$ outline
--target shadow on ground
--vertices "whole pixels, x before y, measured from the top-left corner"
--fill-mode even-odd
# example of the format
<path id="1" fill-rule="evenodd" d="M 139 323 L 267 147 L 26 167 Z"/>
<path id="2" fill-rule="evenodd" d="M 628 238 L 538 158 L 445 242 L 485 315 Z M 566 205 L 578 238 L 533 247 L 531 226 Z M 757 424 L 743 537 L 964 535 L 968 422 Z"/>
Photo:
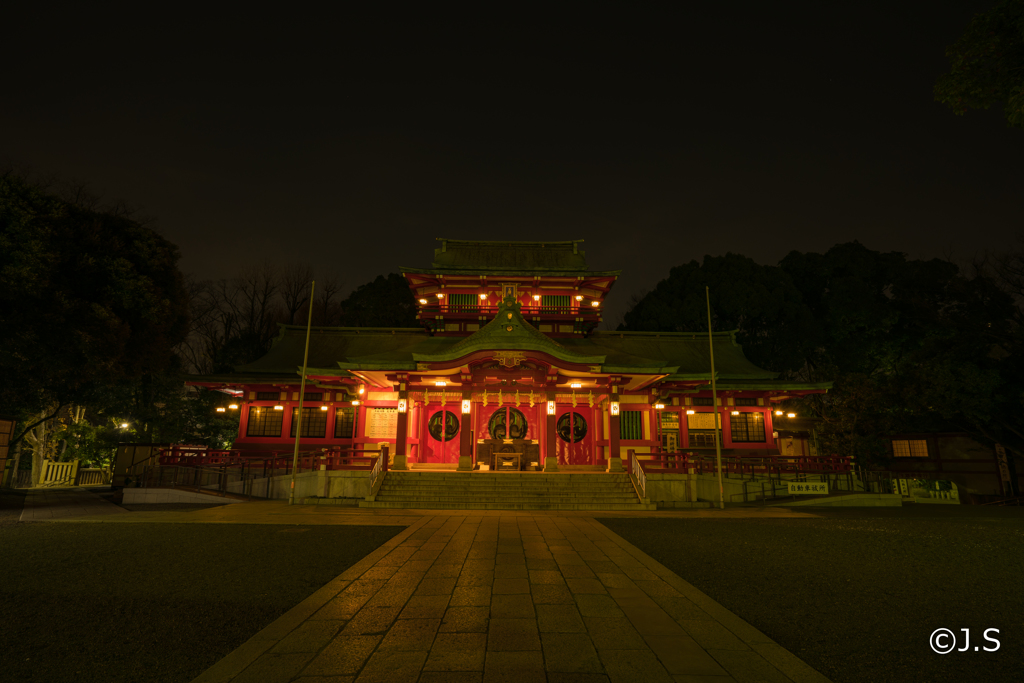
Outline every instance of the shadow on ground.
<path id="1" fill-rule="evenodd" d="M 310 526 L 190 524 L 18 523 L 12 521 L 14 498 L 8 494 L 0 499 L 0 576 L 0 678 L 27 682 L 78 681 L 180 683 L 189 681 L 303 599 L 399 532 L 404 527 Z"/>
<path id="2" fill-rule="evenodd" d="M 1024 660 L 1021 610 L 1024 603 L 1021 569 L 1024 565 L 1024 509 L 968 507 L 926 510 L 918 509 L 803 509 L 823 516 L 816 519 L 725 519 L 607 518 L 600 521 L 837 683 L 916 683 L 1019 680 Z M 962 627 L 971 629 L 971 651 L 937 655 L 928 646 L 929 634 L 942 626 L 960 636 Z M 999 628 L 999 652 L 972 651 L 975 645 L 994 647 L 981 638 L 986 628 Z"/>

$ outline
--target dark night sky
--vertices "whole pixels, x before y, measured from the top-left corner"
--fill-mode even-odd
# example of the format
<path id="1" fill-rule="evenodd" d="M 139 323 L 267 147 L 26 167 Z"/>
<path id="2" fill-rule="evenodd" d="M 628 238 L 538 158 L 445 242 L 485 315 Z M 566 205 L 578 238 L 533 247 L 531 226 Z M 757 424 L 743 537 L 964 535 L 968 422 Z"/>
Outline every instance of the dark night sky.
<path id="1" fill-rule="evenodd" d="M 755 10 L 732 3 L 660 14 L 602 2 L 559 16 L 516 5 L 502 5 L 510 14 L 367 18 L 282 4 L 271 13 L 103 14 L 90 7 L 79 16 L 40 15 L 9 22 L 5 35 L 6 83 L 0 92 L 0 160 L 88 182 L 108 199 L 123 199 L 157 218 L 156 228 L 181 247 L 183 271 L 214 278 L 267 257 L 283 264 L 306 259 L 318 267 L 340 266 L 349 288 L 401 266 L 427 266 L 436 238 L 584 240 L 591 267 L 624 269 L 607 312 L 615 323 L 632 292 L 652 286 L 676 264 L 731 250 L 773 264 L 790 250 L 819 251 L 855 238 L 873 249 L 906 251 L 913 257 L 965 256 L 1009 246 L 1024 225 L 1024 131 L 1008 128 L 997 111 L 956 116 L 932 100 L 932 83 L 947 67 L 943 49 L 960 35 L 972 15 L 995 2 L 915 2 L 764 4 Z"/>

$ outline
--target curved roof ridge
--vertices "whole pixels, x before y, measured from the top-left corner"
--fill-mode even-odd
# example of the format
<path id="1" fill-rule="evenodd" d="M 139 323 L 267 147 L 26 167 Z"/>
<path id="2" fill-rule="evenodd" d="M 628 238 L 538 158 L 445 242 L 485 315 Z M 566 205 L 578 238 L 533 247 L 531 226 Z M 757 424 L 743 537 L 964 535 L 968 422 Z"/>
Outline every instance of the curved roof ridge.
<path id="1" fill-rule="evenodd" d="M 539 331 L 521 316 L 521 305 L 508 297 L 500 303 L 497 315 L 479 330 L 471 335 L 462 339 L 442 352 L 432 354 L 414 353 L 413 358 L 418 361 L 443 361 L 452 360 L 480 350 L 530 350 L 548 353 L 562 360 L 584 364 L 602 364 L 606 356 L 587 356 L 569 349 Z"/>

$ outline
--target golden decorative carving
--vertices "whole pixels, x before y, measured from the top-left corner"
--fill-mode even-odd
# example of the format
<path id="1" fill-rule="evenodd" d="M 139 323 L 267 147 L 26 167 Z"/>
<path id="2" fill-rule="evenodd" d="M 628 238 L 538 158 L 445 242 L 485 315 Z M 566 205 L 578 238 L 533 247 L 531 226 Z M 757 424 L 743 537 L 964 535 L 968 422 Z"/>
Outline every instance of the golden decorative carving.
<path id="1" fill-rule="evenodd" d="M 525 354 L 520 351 L 498 351 L 493 358 L 494 360 L 498 361 L 501 366 L 511 368 L 520 365 L 526 358 Z"/>

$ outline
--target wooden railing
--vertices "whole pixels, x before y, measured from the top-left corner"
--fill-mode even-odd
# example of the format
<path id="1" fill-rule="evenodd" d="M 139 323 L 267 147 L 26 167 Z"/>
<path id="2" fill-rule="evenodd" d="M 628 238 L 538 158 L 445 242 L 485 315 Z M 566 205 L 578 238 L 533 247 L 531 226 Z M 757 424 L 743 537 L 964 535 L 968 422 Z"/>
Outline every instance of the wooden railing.
<path id="1" fill-rule="evenodd" d="M 830 456 L 787 456 L 758 451 L 738 454 L 735 449 L 721 455 L 723 476 L 736 475 L 740 476 L 760 474 L 771 476 L 786 473 L 828 474 L 844 474 L 853 472 L 852 458 L 834 455 Z M 642 460 L 636 457 L 635 451 L 629 450 L 628 457 L 641 463 L 640 468 L 645 472 L 714 474 L 718 471 L 716 455 L 691 451 L 682 451 L 670 453 L 639 454 L 650 456 Z"/>
<path id="2" fill-rule="evenodd" d="M 376 459 L 370 473 L 370 487 L 371 495 L 375 495 L 388 469 L 388 459 L 389 461 L 388 447 L 384 444 L 380 450 L 380 454 Z"/>
<path id="3" fill-rule="evenodd" d="M 632 472 L 638 491 L 640 499 L 646 499 L 646 474 L 640 460 L 633 456 L 633 452 L 629 450 L 630 458 L 632 465 Z"/>
<path id="4" fill-rule="evenodd" d="M 158 460 L 161 466 L 212 467 L 243 467 L 252 470 L 262 467 L 265 471 L 284 470 L 290 473 L 294 456 L 292 451 L 250 451 L 238 449 L 226 450 L 215 450 L 173 446 L 163 450 Z M 328 470 L 373 470 L 382 452 L 386 452 L 386 448 L 345 447 L 300 452 L 297 472 L 321 469 L 321 465 Z"/>

